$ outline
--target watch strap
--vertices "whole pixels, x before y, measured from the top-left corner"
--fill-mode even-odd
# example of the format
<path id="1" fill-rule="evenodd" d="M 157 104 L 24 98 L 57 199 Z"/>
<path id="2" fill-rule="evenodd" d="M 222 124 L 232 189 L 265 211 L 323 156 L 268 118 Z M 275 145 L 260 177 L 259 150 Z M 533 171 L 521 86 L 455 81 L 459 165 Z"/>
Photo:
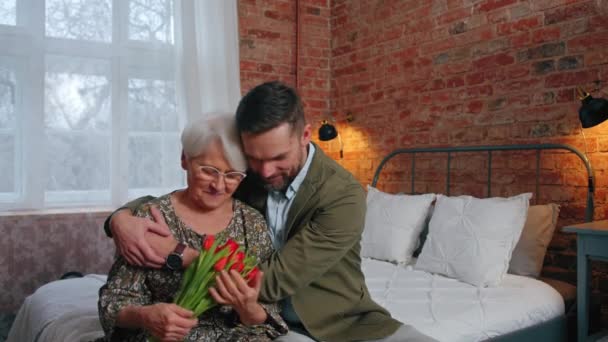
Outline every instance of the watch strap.
<path id="1" fill-rule="evenodd" d="M 183 243 L 179 242 L 178 243 L 175 248 L 173 252 L 173 254 L 176 254 L 182 257 L 187 246 Z"/>

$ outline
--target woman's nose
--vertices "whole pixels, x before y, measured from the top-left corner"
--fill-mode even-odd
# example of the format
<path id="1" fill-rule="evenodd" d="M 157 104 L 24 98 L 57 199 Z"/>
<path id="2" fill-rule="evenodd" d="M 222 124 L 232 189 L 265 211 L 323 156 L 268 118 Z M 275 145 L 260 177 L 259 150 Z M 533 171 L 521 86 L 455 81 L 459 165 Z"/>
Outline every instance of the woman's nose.
<path id="1" fill-rule="evenodd" d="M 211 183 L 211 184 L 215 190 L 222 192 L 225 190 L 226 186 L 224 175 L 218 174 Z"/>

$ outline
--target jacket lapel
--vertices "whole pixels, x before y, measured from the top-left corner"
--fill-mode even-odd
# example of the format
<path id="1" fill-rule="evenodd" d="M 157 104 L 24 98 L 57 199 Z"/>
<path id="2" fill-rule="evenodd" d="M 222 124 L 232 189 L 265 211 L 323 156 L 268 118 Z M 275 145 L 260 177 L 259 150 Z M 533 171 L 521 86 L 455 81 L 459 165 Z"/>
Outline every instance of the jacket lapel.
<path id="1" fill-rule="evenodd" d="M 288 238 L 297 232 L 294 228 L 294 224 L 302 211 L 309 208 L 311 203 L 311 199 L 316 192 L 320 177 L 322 173 L 323 165 L 323 159 L 324 155 L 319 146 L 315 144 L 315 152 L 306 176 L 299 188 L 293 203 L 290 208 L 287 218 L 285 228 L 289 230 L 286 231 Z"/>

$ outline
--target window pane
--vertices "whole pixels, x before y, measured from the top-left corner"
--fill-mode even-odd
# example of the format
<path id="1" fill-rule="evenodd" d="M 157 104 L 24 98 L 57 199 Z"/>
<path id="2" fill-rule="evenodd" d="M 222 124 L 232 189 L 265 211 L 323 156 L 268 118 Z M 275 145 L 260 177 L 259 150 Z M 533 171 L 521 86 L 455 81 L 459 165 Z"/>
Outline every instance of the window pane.
<path id="1" fill-rule="evenodd" d="M 165 188 L 174 189 L 183 188 L 185 184 L 185 173 L 181 166 L 181 153 L 182 147 L 180 138 L 181 130 L 179 134 L 165 136 L 163 142 L 163 176 Z"/>
<path id="2" fill-rule="evenodd" d="M 173 11 L 173 0 L 131 0 L 129 6 L 129 39 L 134 40 L 149 41 L 153 41 L 165 43 L 173 43 L 173 26 L 174 22 Z"/>
<path id="3" fill-rule="evenodd" d="M 156 133 L 146 135 L 138 135 L 132 134 L 129 138 L 129 189 L 140 189 L 144 188 L 153 189 L 159 189 L 161 193 L 148 192 L 156 195 L 160 195 L 175 189 L 182 188 L 185 183 L 184 172 L 181 167 L 181 145 L 178 134 L 163 135 Z"/>
<path id="4" fill-rule="evenodd" d="M 45 88 L 45 127 L 48 140 L 45 153 L 48 176 L 46 191 L 76 191 L 109 190 L 110 183 L 111 123 L 111 84 L 109 63 L 102 60 L 83 59 L 58 56 L 47 56 L 46 61 Z M 47 197 L 59 200 L 67 200 L 56 196 Z"/>
<path id="5" fill-rule="evenodd" d="M 46 163 L 49 176 L 46 187 L 46 191 L 101 190 L 108 190 L 110 186 L 110 160 L 111 144 L 109 135 L 93 134 L 68 134 L 64 132 L 47 132 L 47 138 Z"/>
<path id="6" fill-rule="evenodd" d="M 129 151 L 129 189 L 138 188 L 158 188 L 162 187 L 162 169 L 163 165 L 161 145 L 161 136 L 157 134 L 146 136 L 129 136 Z"/>
<path id="7" fill-rule="evenodd" d="M 110 42 L 112 35 L 112 0 L 46 0 L 46 32 L 47 36 L 62 38 Z"/>
<path id="8" fill-rule="evenodd" d="M 15 186 L 15 165 L 16 161 L 15 154 L 15 144 L 13 135 L 0 134 L 0 160 L 3 162 L 0 162 L 0 193 L 11 193 L 16 191 Z"/>
<path id="9" fill-rule="evenodd" d="M 181 131 L 180 122 L 176 108 L 175 91 L 175 85 L 173 81 L 153 79 L 131 78 L 128 83 L 128 105 L 129 153 L 129 189 L 139 189 L 146 188 L 165 192 L 169 190 L 182 187 L 184 183 L 183 171 L 180 165 L 181 144 L 179 138 Z"/>
<path id="10" fill-rule="evenodd" d="M 15 115 L 16 93 L 16 75 L 12 70 L 0 64 L 0 129 L 7 128 L 15 128 Z"/>
<path id="11" fill-rule="evenodd" d="M 0 0 L 0 24 L 7 25 L 16 25 L 16 0 Z"/>
<path id="12" fill-rule="evenodd" d="M 67 131 L 91 129 L 96 130 L 109 130 L 111 126 L 111 91 L 110 68 L 109 63 L 102 61 L 95 61 L 64 57 L 48 57 L 47 62 L 47 72 L 45 76 L 45 124 L 47 128 Z"/>
<path id="13" fill-rule="evenodd" d="M 129 79 L 128 107 L 129 109 L 129 131 L 150 132 L 176 132 L 179 130 L 175 96 L 175 87 L 174 82 L 170 81 L 145 79 Z"/>

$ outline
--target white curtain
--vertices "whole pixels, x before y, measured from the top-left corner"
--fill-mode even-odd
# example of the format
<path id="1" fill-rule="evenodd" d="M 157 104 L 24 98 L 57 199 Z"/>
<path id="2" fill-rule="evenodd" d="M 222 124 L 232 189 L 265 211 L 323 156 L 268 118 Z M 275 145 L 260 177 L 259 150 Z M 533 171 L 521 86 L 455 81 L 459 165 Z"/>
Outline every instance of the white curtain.
<path id="1" fill-rule="evenodd" d="M 161 194 L 184 185 L 184 177 L 179 162 L 180 149 L 179 136 L 186 121 L 213 111 L 234 111 L 240 96 L 237 17 L 236 0 L 1 0 L 0 5 L 0 210 L 69 207 L 116 206 L 131 198 L 144 194 Z"/>
<path id="2" fill-rule="evenodd" d="M 238 38 L 238 17 L 236 0 L 227 1 L 217 0 L 206 1 L 188 0 L 179 0 L 177 12 L 180 17 L 177 22 L 178 67 L 180 80 L 179 84 L 183 87 L 180 93 L 180 101 L 191 119 L 207 113 L 226 111 L 234 112 L 240 98 L 239 49 Z"/>

